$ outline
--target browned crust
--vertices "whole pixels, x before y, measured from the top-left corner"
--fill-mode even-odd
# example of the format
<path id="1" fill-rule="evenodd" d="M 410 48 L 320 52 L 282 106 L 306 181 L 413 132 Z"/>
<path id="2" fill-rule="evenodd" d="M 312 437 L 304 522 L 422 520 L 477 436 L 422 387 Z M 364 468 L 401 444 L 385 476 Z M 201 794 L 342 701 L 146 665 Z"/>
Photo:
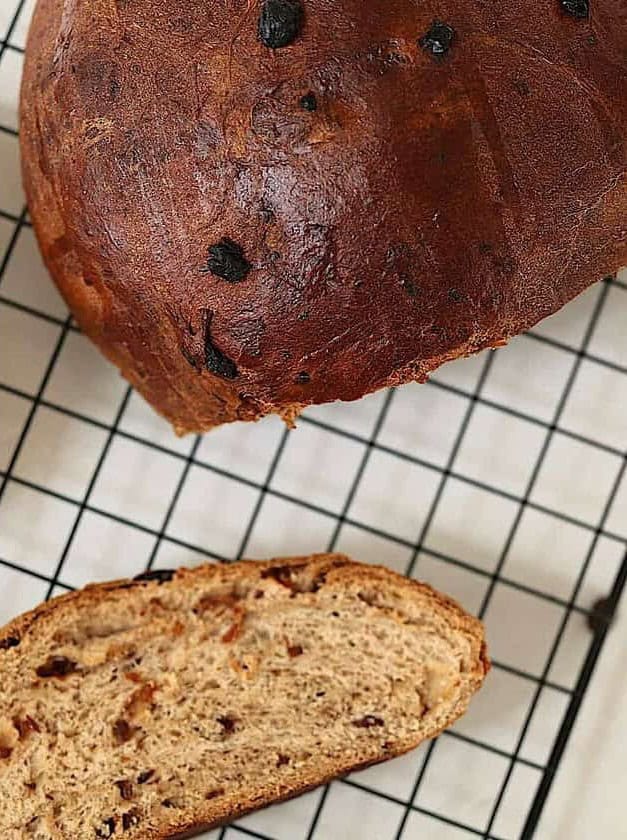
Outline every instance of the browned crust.
<path id="1" fill-rule="evenodd" d="M 24 180 L 34 226 L 47 265 L 82 329 L 180 433 L 277 412 L 290 422 L 306 404 L 359 397 L 378 388 L 419 379 L 447 360 L 499 345 L 554 312 L 595 281 L 627 264 L 627 59 L 627 6 L 623 0 L 595 0 L 588 21 L 568 17 L 557 0 L 488 4 L 456 0 L 444 10 L 457 35 L 446 59 L 436 62 L 417 43 L 437 14 L 433 7 L 410 0 L 309 0 L 303 37 L 286 50 L 269 51 L 255 38 L 257 3 L 187 3 L 174 15 L 166 0 L 122 3 L 39 0 L 27 48 L 21 107 Z M 243 282 L 227 283 L 200 271 L 209 247 L 225 236 L 239 240 L 253 268 Z M 203 368 L 203 333 L 209 312 L 211 341 L 238 366 L 238 378 L 228 381 Z M 299 96 L 315 89 L 320 105 L 314 114 L 298 109 Z M 210 200 L 197 186 L 211 183 Z"/>
<path id="2" fill-rule="evenodd" d="M 261 801 L 242 803 L 237 812 L 230 812 L 210 821 L 195 820 L 183 826 L 171 825 L 162 827 L 150 834 L 134 837 L 134 840 L 182 840 L 227 824 L 267 805 L 280 803 L 297 797 L 334 780 L 403 755 L 417 747 L 419 742 L 409 741 L 405 744 L 389 750 L 379 758 L 351 765 L 338 766 L 336 770 L 324 777 L 314 777 L 309 781 L 303 780 L 301 785 L 284 792 L 279 792 Z M 462 712 L 458 709 L 453 709 L 449 718 L 440 729 L 434 732 L 432 737 L 435 738 L 453 723 Z M 487 658 L 483 660 L 486 674 L 489 669 L 489 662 Z"/>
<path id="3" fill-rule="evenodd" d="M 460 630 L 474 639 L 477 646 L 476 670 L 468 676 L 468 688 L 433 737 L 448 726 L 462 713 L 470 697 L 480 686 L 490 667 L 481 622 L 465 612 L 457 602 L 422 583 L 403 577 L 384 567 L 355 563 L 342 554 L 320 554 L 307 557 L 280 558 L 267 561 L 243 561 L 227 565 L 208 564 L 191 569 L 183 568 L 175 572 L 171 582 L 193 587 L 202 581 L 229 582 L 233 580 L 261 580 L 264 571 L 278 567 L 301 567 L 314 578 L 324 574 L 324 586 L 341 586 L 356 581 L 363 585 L 377 585 L 382 588 L 388 583 L 406 591 L 409 598 L 413 592 L 418 592 L 432 603 L 434 611 L 445 614 Z M 375 759 L 355 764 L 338 764 L 328 773 L 304 773 L 296 783 L 263 790 L 245 801 L 213 800 L 194 814 L 150 828 L 146 826 L 128 833 L 129 840 L 164 840 L 187 837 L 229 822 L 266 805 L 292 798 L 340 776 L 401 755 L 417 746 L 420 740 L 407 740 L 382 753 Z M 150 587 L 156 590 L 164 584 L 123 579 L 94 585 L 55 598 L 18 617 L 0 629 L 0 640 L 12 637 L 20 638 L 20 645 L 0 653 L 0 664 L 3 655 L 27 655 L 29 633 L 37 633 L 41 622 L 54 622 L 64 614 L 73 615 L 107 599 L 124 599 L 132 596 L 137 587 Z"/>
<path id="4" fill-rule="evenodd" d="M 453 598 L 434 589 L 426 583 L 402 576 L 384 566 L 359 563 L 340 553 L 321 553 L 303 557 L 274 558 L 266 561 L 244 560 L 232 563 L 208 563 L 192 568 L 183 567 L 174 571 L 173 582 L 183 582 L 192 587 L 200 581 L 215 578 L 222 582 L 249 577 L 256 579 L 267 569 L 279 566 L 305 566 L 313 572 L 327 571 L 327 583 L 341 582 L 356 578 L 362 583 L 387 581 L 405 587 L 410 591 L 417 590 L 434 602 L 434 609 L 443 609 L 454 615 L 463 629 L 473 636 L 483 637 L 483 628 L 480 621 L 466 612 Z M 105 595 L 124 597 L 136 587 L 153 587 L 157 590 L 161 584 L 156 581 L 136 581 L 132 577 L 95 584 L 89 584 L 83 588 L 54 597 L 12 620 L 0 629 L 0 640 L 14 635 L 23 639 L 33 625 L 43 619 L 52 620 L 54 613 L 61 609 L 80 610 L 91 604 L 100 603 Z"/>
<path id="5" fill-rule="evenodd" d="M 338 766 L 337 770 L 324 777 L 316 777 L 314 781 L 308 782 L 303 780 L 302 785 L 262 801 L 242 803 L 236 812 L 231 812 L 221 817 L 217 817 L 215 821 L 204 822 L 197 820 L 180 827 L 175 825 L 163 826 L 152 833 L 132 838 L 135 840 L 183 840 L 225 825 L 243 817 L 254 811 L 272 804 L 277 804 L 290 800 L 347 775 L 387 761 L 405 754 L 416 747 L 418 743 L 408 742 L 406 746 L 388 751 L 378 759 L 371 760 L 352 765 Z M 454 715 L 433 735 L 434 739 L 453 722 L 458 715 Z"/>

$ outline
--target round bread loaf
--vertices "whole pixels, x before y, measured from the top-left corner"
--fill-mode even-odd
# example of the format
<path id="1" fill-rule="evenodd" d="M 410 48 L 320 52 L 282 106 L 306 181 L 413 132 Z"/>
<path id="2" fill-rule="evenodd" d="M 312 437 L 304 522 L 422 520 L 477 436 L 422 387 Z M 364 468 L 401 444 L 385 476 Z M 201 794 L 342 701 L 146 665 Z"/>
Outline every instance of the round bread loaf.
<path id="1" fill-rule="evenodd" d="M 80 325 L 134 385 L 181 433 L 277 412 L 290 421 L 306 404 L 357 398 L 380 387 L 423 379 L 443 361 L 499 345 L 556 310 L 590 284 L 627 263 L 627 2 L 619 0 L 167 0 L 39 0 L 29 37 L 21 102 L 23 166 L 30 209 L 45 261 Z"/>

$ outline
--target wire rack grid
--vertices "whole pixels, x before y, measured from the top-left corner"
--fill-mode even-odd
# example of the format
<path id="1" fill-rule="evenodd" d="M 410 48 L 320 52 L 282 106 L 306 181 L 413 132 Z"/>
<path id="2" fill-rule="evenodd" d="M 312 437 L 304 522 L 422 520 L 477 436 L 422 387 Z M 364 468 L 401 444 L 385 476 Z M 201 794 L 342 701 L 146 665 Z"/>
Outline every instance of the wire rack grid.
<path id="1" fill-rule="evenodd" d="M 369 769 L 205 836 L 217 840 L 257 837 L 266 840 L 462 840 L 473 836 L 493 840 L 532 838 L 627 577 L 627 456 L 624 418 L 627 413 L 627 277 L 607 278 L 557 315 L 503 349 L 444 366 L 427 384 L 372 395 L 359 402 L 309 409 L 290 433 L 275 419 L 221 428 L 204 437 L 177 439 L 80 334 L 41 266 L 19 179 L 16 102 L 31 1 L 0 1 L 0 620 L 85 582 L 184 564 L 337 549 L 425 580 L 450 593 L 486 621 L 495 666 L 488 682 L 464 719 L 437 740 L 396 761 Z"/>

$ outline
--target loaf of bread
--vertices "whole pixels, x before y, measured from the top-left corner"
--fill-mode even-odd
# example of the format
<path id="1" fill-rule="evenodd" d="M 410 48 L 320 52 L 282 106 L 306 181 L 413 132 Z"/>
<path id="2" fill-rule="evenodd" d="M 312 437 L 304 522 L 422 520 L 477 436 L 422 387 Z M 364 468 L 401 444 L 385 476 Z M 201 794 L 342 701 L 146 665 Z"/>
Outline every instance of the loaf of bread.
<path id="1" fill-rule="evenodd" d="M 249 811 L 295 795 L 349 771 L 396 756 L 433 737 L 463 713 L 489 667 L 480 623 L 443 595 L 383 568 L 356 564 L 339 554 L 148 573 L 138 578 L 91 586 L 51 601 L 0 630 L 0 832 L 2 840 L 86 840 L 114 837 L 126 840 L 160 840 L 227 822 Z"/>
<path id="2" fill-rule="evenodd" d="M 423 379 L 442 362 L 502 343 L 556 310 L 592 283 L 627 263 L 627 3 L 623 0 L 427 0 L 141 0 L 38 0 L 27 48 L 21 106 L 23 166 L 30 211 L 45 261 L 79 323 L 129 380 L 181 433 L 276 412 L 289 421 L 307 404 L 356 398 L 381 387 Z"/>

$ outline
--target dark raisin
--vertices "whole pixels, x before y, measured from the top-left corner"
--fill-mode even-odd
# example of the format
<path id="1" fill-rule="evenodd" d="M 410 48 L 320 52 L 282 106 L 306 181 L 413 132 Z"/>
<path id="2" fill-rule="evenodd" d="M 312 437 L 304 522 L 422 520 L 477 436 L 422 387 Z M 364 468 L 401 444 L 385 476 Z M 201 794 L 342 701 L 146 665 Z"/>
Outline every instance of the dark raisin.
<path id="1" fill-rule="evenodd" d="M 327 693 L 323 690 L 321 690 L 316 692 L 315 691 L 315 696 L 319 698 L 323 697 Z"/>
<path id="2" fill-rule="evenodd" d="M 305 110 L 311 112 L 316 111 L 317 107 L 317 102 L 315 94 L 313 92 L 309 92 L 300 98 L 300 107 Z"/>
<path id="3" fill-rule="evenodd" d="M 292 658 L 298 657 L 304 653 L 302 645 L 289 645 L 287 648 L 288 655 Z"/>
<path id="4" fill-rule="evenodd" d="M 265 594 L 263 590 L 256 590 L 254 593 L 254 597 L 255 599 L 259 599 L 263 598 Z"/>
<path id="5" fill-rule="evenodd" d="M 11 648 L 16 647 L 20 644 L 20 638 L 16 636 L 12 635 L 0 640 L 0 650 L 7 650 Z"/>
<path id="6" fill-rule="evenodd" d="M 242 247 L 228 238 L 223 237 L 219 242 L 210 246 L 208 259 L 206 265 L 201 271 L 209 272 L 216 276 L 229 282 L 238 282 L 244 279 L 251 269 L 251 265 L 245 257 Z"/>
<path id="7" fill-rule="evenodd" d="M 13 723 L 19 734 L 20 739 L 22 739 L 32 732 L 40 732 L 41 730 L 39 725 L 30 715 L 26 715 L 24 718 L 14 717 L 13 719 Z"/>
<path id="8" fill-rule="evenodd" d="M 428 30 L 419 40 L 419 44 L 422 49 L 428 52 L 435 58 L 440 58 L 446 54 L 450 48 L 454 39 L 455 33 L 451 26 L 438 20 L 434 20 Z"/>
<path id="9" fill-rule="evenodd" d="M 285 766 L 289 764 L 290 760 L 289 756 L 287 756 L 283 754 L 279 754 L 277 759 L 276 766 L 276 767 L 280 767 Z"/>
<path id="10" fill-rule="evenodd" d="M 132 810 L 127 812 L 122 815 L 122 824 L 123 830 L 127 830 L 136 826 L 139 824 L 141 818 L 139 812 L 136 810 Z"/>
<path id="11" fill-rule="evenodd" d="M 362 718 L 354 721 L 353 722 L 354 727 L 369 729 L 367 728 L 379 727 L 384 725 L 384 721 L 379 717 L 372 715 L 367 715 Z"/>
<path id="12" fill-rule="evenodd" d="M 459 303 L 463 301 L 464 297 L 462 293 L 456 289 L 449 289 L 448 296 L 451 301 L 455 303 Z"/>
<path id="13" fill-rule="evenodd" d="M 585 19 L 589 17 L 589 0 L 559 0 L 561 8 L 569 15 L 578 19 Z"/>
<path id="14" fill-rule="evenodd" d="M 137 780 L 137 784 L 144 784 L 148 782 L 152 779 L 155 774 L 155 769 L 149 769 L 151 770 L 144 771 L 138 775 Z"/>
<path id="15" fill-rule="evenodd" d="M 115 832 L 115 818 L 112 817 L 104 820 L 102 826 L 95 829 L 95 833 L 96 837 L 101 838 L 109 838 L 113 836 Z"/>
<path id="16" fill-rule="evenodd" d="M 340 613 L 336 611 L 332 611 L 331 614 L 332 617 L 340 617 Z"/>
<path id="17" fill-rule="evenodd" d="M 303 7 L 300 0 L 263 0 L 258 25 L 258 37 L 264 45 L 272 49 L 276 49 L 288 46 L 297 38 L 300 33 L 303 21 Z"/>
<path id="18" fill-rule="evenodd" d="M 205 795 L 205 800 L 211 800 L 223 795 L 225 792 L 223 788 L 219 788 L 207 792 Z"/>
<path id="19" fill-rule="evenodd" d="M 133 791 L 134 791 L 132 782 L 128 780 L 119 780 L 114 783 L 118 788 L 122 799 L 127 801 L 133 799 Z"/>
<path id="20" fill-rule="evenodd" d="M 133 579 L 134 581 L 145 582 L 155 581 L 161 584 L 169 582 L 173 579 L 176 570 L 160 569 L 155 570 L 150 570 L 137 575 Z"/>
<path id="21" fill-rule="evenodd" d="M 229 716 L 220 716 L 215 720 L 221 725 L 223 729 L 225 734 L 231 734 L 235 730 L 237 721 L 233 718 Z"/>
<path id="22" fill-rule="evenodd" d="M 235 379 L 238 375 L 238 370 L 236 364 L 230 359 L 218 348 L 213 344 L 210 331 L 210 323 L 208 320 L 205 329 L 205 365 L 209 371 L 222 378 L 230 380 Z"/>
<path id="23" fill-rule="evenodd" d="M 296 381 L 299 384 L 308 384 L 311 378 L 309 373 L 305 371 L 302 371 L 297 374 Z"/>
<path id="24" fill-rule="evenodd" d="M 77 670 L 78 666 L 76 662 L 64 656 L 53 655 L 48 658 L 48 660 L 37 668 L 36 672 L 39 677 L 63 677 L 73 673 Z"/>
<path id="25" fill-rule="evenodd" d="M 133 729 L 127 721 L 123 719 L 117 719 L 113 725 L 112 729 L 114 738 L 118 744 L 121 744 L 129 741 L 133 734 Z"/>
<path id="26" fill-rule="evenodd" d="M 12 749 L 8 747 L 0 747 L 0 759 L 6 759 L 10 757 L 12 753 Z"/>

